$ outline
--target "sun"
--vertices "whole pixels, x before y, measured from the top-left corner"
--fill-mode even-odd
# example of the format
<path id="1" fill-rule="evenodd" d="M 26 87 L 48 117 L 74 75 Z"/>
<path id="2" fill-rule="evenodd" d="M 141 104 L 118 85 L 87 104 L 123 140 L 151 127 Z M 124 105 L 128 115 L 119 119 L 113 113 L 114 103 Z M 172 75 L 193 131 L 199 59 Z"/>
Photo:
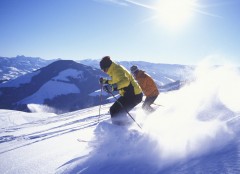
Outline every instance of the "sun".
<path id="1" fill-rule="evenodd" d="M 180 29 L 186 25 L 190 20 L 192 17 L 194 13 L 194 9 L 196 6 L 196 0 L 162 0 L 156 4 L 157 15 L 161 22 L 161 24 L 168 28 L 172 30 L 176 30 Z"/>

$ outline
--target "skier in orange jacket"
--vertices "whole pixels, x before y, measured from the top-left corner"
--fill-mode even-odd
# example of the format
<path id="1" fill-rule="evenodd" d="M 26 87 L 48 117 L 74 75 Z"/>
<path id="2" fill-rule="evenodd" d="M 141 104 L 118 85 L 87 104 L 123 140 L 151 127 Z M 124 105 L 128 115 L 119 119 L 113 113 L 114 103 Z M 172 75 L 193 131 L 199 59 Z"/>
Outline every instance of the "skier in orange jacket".
<path id="1" fill-rule="evenodd" d="M 151 76 L 146 73 L 145 71 L 138 69 L 139 68 L 135 65 L 134 65 L 130 68 L 132 75 L 133 73 L 134 78 L 135 78 L 142 89 L 143 92 L 146 97 L 146 98 L 142 106 L 142 107 L 145 111 L 150 112 L 154 111 L 154 110 L 150 105 L 155 101 L 159 94 L 159 91 L 154 81 Z"/>

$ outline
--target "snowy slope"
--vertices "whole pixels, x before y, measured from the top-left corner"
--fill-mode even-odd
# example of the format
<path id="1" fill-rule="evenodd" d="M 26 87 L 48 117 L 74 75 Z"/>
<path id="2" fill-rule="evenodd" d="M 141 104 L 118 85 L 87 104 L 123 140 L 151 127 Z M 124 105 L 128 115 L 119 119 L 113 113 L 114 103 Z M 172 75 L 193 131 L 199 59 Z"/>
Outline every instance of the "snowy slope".
<path id="1" fill-rule="evenodd" d="M 158 109 L 153 113 L 146 116 L 141 109 L 141 105 L 131 112 L 143 129 L 139 129 L 134 123 L 129 127 L 121 127 L 109 124 L 109 117 L 108 111 L 110 104 L 81 110 L 58 115 L 47 115 L 50 113 L 31 113 L 21 114 L 21 119 L 28 120 L 23 122 L 17 122 L 19 113 L 4 110 L 0 110 L 1 127 L 0 132 L 0 172 L 13 174 L 18 173 L 24 174 L 43 173 L 74 174 L 78 173 L 89 174 L 101 173 L 108 174 L 121 174 L 125 173 L 134 174 L 177 174 L 195 174 L 199 173 L 222 174 L 236 174 L 240 172 L 240 108 L 239 103 L 240 75 L 239 71 L 231 67 L 223 67 L 216 69 L 203 69 L 199 67 L 196 72 L 196 81 L 184 87 L 177 91 L 161 94 L 156 102 L 163 106 L 153 106 Z M 39 115 L 43 116 L 40 120 Z M 101 115 L 99 118 L 99 110 Z"/>
<path id="2" fill-rule="evenodd" d="M 78 155 L 86 155 L 89 151 L 86 143 L 79 143 L 77 140 L 78 137 L 84 137 L 88 138 L 96 125 L 98 120 L 98 108 L 91 108 L 62 115 L 54 116 L 44 113 L 42 118 L 28 123 L 16 125 L 8 127 L 7 126 L 1 129 L 0 147 L 0 155 L 1 165 L 0 169 L 1 173 L 55 173 L 58 168 L 70 159 L 74 159 Z M 12 118 L 19 120 L 18 115 L 16 112 L 12 112 Z M 1 111 L 0 119 L 10 116 L 5 115 L 5 111 Z M 104 120 L 108 116 L 101 116 L 100 121 Z M 104 113 L 106 109 L 102 108 L 102 113 Z M 25 113 L 27 118 L 30 113 Z M 37 117 L 40 113 L 35 113 Z"/>

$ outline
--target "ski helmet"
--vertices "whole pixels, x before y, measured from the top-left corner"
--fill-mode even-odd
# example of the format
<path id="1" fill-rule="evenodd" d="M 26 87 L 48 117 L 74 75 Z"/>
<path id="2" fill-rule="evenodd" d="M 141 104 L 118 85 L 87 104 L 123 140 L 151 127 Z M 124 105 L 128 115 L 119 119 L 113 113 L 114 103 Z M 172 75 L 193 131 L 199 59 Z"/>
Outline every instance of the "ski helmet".
<path id="1" fill-rule="evenodd" d="M 109 68 L 112 63 L 112 61 L 110 57 L 111 56 L 106 56 L 102 58 L 100 62 L 100 67 L 102 70 L 106 70 L 104 69 Z"/>

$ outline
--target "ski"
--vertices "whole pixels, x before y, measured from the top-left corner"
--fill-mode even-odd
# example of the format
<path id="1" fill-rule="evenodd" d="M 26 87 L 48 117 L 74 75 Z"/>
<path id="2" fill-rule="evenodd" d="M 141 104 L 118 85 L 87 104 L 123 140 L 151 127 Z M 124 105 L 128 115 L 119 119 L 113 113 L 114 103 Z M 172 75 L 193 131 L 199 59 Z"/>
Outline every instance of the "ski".
<path id="1" fill-rule="evenodd" d="M 82 142 L 88 143 L 92 141 L 88 140 L 78 138 L 77 141 Z"/>

